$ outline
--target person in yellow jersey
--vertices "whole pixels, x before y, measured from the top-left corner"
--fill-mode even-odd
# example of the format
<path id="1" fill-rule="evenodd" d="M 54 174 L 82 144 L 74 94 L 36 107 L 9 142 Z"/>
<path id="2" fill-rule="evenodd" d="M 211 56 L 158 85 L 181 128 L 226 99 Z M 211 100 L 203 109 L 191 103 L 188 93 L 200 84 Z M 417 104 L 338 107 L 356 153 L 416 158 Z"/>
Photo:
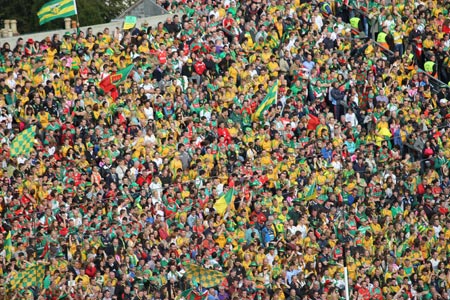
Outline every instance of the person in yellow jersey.
<path id="1" fill-rule="evenodd" d="M 60 46 L 60 51 L 65 54 L 67 54 L 71 52 L 72 48 L 72 34 L 71 36 L 70 32 L 66 32 L 63 37 L 63 40 Z"/>
<path id="2" fill-rule="evenodd" d="M 404 33 L 402 29 L 402 25 L 398 24 L 393 31 L 392 36 L 393 34 L 393 40 L 395 48 L 395 51 L 398 51 L 400 56 L 403 56 L 404 50 L 404 45 L 403 47 L 404 41 Z"/>

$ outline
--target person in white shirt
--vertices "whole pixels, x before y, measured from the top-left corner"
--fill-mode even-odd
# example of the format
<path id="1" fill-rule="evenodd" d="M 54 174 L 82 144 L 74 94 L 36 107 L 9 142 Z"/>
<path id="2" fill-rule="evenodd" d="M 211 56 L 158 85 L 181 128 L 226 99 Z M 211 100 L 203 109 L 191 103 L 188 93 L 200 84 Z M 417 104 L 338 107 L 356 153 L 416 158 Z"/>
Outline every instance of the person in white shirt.
<path id="1" fill-rule="evenodd" d="M 158 190 L 154 189 L 156 190 L 152 190 L 152 194 L 151 201 L 153 205 L 160 204 L 162 203 L 161 199 L 158 194 Z"/>
<path id="2" fill-rule="evenodd" d="M 6 85 L 11 89 L 15 89 L 16 85 L 16 81 L 14 79 L 14 73 L 11 71 L 9 71 L 8 74 L 8 76 L 5 81 Z"/>
<path id="3" fill-rule="evenodd" d="M 314 22 L 315 26 L 316 25 L 319 32 L 322 31 L 323 24 L 323 20 L 321 14 L 319 14 L 319 10 L 317 7 L 313 14 L 315 15 L 312 18 Z"/>
<path id="4" fill-rule="evenodd" d="M 332 165 L 334 170 L 336 171 L 334 172 L 340 172 L 338 171 L 342 170 L 343 166 L 341 160 L 341 158 L 336 156 L 333 156 L 331 164 Z"/>
<path id="5" fill-rule="evenodd" d="M 291 235 L 295 235 L 298 231 L 299 233 L 300 231 L 302 238 L 305 238 L 307 234 L 307 228 L 305 224 L 302 224 L 303 221 L 301 219 L 298 225 L 297 223 L 297 226 L 294 226 L 294 224 L 293 220 L 289 220 L 289 224 L 290 226 L 288 230 Z"/>
<path id="6" fill-rule="evenodd" d="M 169 281 L 173 280 L 174 282 L 178 282 L 179 280 L 183 275 L 181 272 L 177 271 L 176 266 L 177 265 L 172 265 L 171 264 L 170 269 L 167 275 L 167 280 Z"/>
<path id="7" fill-rule="evenodd" d="M 297 231 L 301 232 L 301 234 L 302 238 L 306 238 L 308 233 L 308 226 L 306 225 L 308 222 L 307 218 L 303 217 L 299 222 L 296 227 L 297 229 Z"/>
<path id="8" fill-rule="evenodd" d="M 269 265 L 272 265 L 274 260 L 277 255 L 277 254 L 274 247 L 272 246 L 269 247 L 269 251 L 266 255 L 266 256 L 267 261 L 268 259 Z"/>
<path id="9" fill-rule="evenodd" d="M 152 131 L 148 130 L 150 131 L 147 131 L 144 137 L 144 143 L 146 146 L 152 144 L 152 145 L 156 145 L 157 141 L 156 142 L 156 138 Z"/>
<path id="10" fill-rule="evenodd" d="M 255 158 L 255 157 L 257 154 L 256 150 L 255 150 L 252 148 L 253 144 L 254 143 L 250 143 L 250 145 L 246 153 L 247 154 L 247 158 L 249 161 L 253 161 Z"/>
<path id="11" fill-rule="evenodd" d="M 209 120 L 210 122 L 212 112 L 212 108 L 210 107 L 209 103 L 205 103 L 204 109 L 203 107 L 200 112 L 200 117 L 205 117 L 209 123 Z"/>
<path id="12" fill-rule="evenodd" d="M 449 34 L 445 34 L 444 37 L 444 41 L 442 43 L 444 47 L 445 48 L 446 48 L 450 47 L 450 38 Z"/>
<path id="13" fill-rule="evenodd" d="M 153 96 L 152 95 L 154 88 L 153 84 L 151 82 L 149 77 L 145 76 L 144 78 L 144 82 L 139 86 L 144 89 L 145 94 L 147 98 L 148 99 L 149 99 Z"/>
<path id="14" fill-rule="evenodd" d="M 214 186 L 216 187 L 216 191 L 218 195 L 221 195 L 223 192 L 224 185 L 221 182 L 220 184 L 220 179 L 216 178 L 214 181 Z"/>
<path id="15" fill-rule="evenodd" d="M 385 183 L 388 179 L 389 176 L 391 178 L 393 183 L 396 184 L 396 180 L 397 176 L 391 171 L 393 170 L 388 170 L 384 173 L 383 180 Z"/>
<path id="16" fill-rule="evenodd" d="M 139 161 L 136 160 L 134 163 L 133 167 L 130 170 L 131 180 L 134 181 L 135 181 L 138 175 L 139 171 Z"/>
<path id="17" fill-rule="evenodd" d="M 342 32 L 346 27 L 345 23 L 343 22 L 342 17 L 338 16 L 334 26 L 337 27 L 337 32 Z"/>
<path id="18" fill-rule="evenodd" d="M 13 119 L 11 114 L 9 114 L 5 108 L 2 108 L 0 111 L 0 123 L 4 121 L 6 122 L 6 128 L 8 129 L 12 129 L 12 125 Z"/>
<path id="19" fill-rule="evenodd" d="M 103 70 L 100 75 L 101 80 L 103 80 L 104 79 L 110 75 L 110 69 L 108 65 L 105 65 Z"/>
<path id="20" fill-rule="evenodd" d="M 441 230 L 442 232 L 442 227 L 439 222 L 439 219 L 435 219 L 434 222 L 433 227 L 435 235 L 435 236 L 438 240 Z"/>
<path id="21" fill-rule="evenodd" d="M 159 177 L 157 176 L 155 176 L 152 181 L 149 187 L 152 192 L 153 196 L 152 198 L 154 197 L 156 202 L 161 202 L 162 188 L 162 183 Z M 153 203 L 153 198 L 152 201 Z"/>
<path id="22" fill-rule="evenodd" d="M 143 110 L 145 115 L 148 121 L 149 120 L 154 120 L 154 111 L 151 105 L 150 101 L 147 101 L 144 106 L 144 108 Z"/>
<path id="23" fill-rule="evenodd" d="M 163 162 L 163 158 L 162 160 L 160 153 L 159 152 L 155 152 L 155 157 L 153 159 L 153 163 L 154 161 L 157 166 L 158 168 L 159 169 Z"/>
<path id="24" fill-rule="evenodd" d="M 74 223 L 74 226 L 78 227 L 82 225 L 82 218 L 78 210 L 75 210 L 74 213 L 74 217 L 72 218 Z"/>
<path id="25" fill-rule="evenodd" d="M 352 109 L 350 108 L 349 108 L 345 116 L 345 121 L 350 123 L 352 127 L 356 127 L 358 125 L 358 121 L 356 116 Z"/>
<path id="26" fill-rule="evenodd" d="M 439 257 L 439 253 L 437 251 L 433 251 L 435 252 L 432 252 L 432 258 L 430 260 L 433 270 L 436 271 L 438 270 L 438 268 L 440 261 L 441 261 Z"/>
<path id="27" fill-rule="evenodd" d="M 339 31 L 339 27 L 335 25 L 333 28 L 333 32 L 330 34 L 330 38 L 332 41 L 336 41 L 336 40 L 339 36 L 341 31 Z"/>
<path id="28" fill-rule="evenodd" d="M 213 10 L 209 13 L 209 15 L 211 20 L 216 20 L 220 18 L 220 14 L 217 9 Z"/>
<path id="29" fill-rule="evenodd" d="M 123 179 L 128 168 L 127 167 L 125 163 L 125 160 L 121 160 L 120 159 L 119 164 L 116 168 L 116 173 L 120 181 Z"/>

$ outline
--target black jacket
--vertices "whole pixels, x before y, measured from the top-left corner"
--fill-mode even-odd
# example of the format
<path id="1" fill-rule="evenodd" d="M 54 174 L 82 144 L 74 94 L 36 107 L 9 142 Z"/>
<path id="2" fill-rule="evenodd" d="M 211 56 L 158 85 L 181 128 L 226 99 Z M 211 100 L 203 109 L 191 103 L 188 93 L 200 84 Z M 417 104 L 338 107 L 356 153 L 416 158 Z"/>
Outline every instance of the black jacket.
<path id="1" fill-rule="evenodd" d="M 334 99 L 337 103 L 335 104 L 343 104 L 340 102 L 343 102 L 345 97 L 345 92 L 342 91 L 338 88 L 332 88 L 330 94 L 333 100 Z"/>
<path id="2" fill-rule="evenodd" d="M 194 69 L 193 65 L 189 65 L 185 64 L 185 66 L 184 64 L 181 71 L 181 75 L 184 76 L 191 77 L 194 71 Z"/>

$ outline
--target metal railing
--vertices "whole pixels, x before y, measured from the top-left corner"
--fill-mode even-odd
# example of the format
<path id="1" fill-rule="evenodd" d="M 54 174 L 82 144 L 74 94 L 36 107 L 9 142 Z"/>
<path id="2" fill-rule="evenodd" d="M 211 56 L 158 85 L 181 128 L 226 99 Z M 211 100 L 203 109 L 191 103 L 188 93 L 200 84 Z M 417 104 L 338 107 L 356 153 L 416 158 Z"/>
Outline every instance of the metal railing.
<path id="1" fill-rule="evenodd" d="M 371 38 L 373 44 L 374 44 L 381 49 L 384 54 L 389 57 L 393 57 L 394 56 L 394 52 L 390 50 L 391 49 L 385 47 L 379 43 L 374 39 L 369 36 L 367 37 L 370 38 Z M 368 19 L 370 19 L 369 15 L 365 11 L 360 9 L 360 8 L 353 6 L 348 6 L 349 8 Z M 358 31 L 360 35 L 362 33 Z M 370 27 L 370 24 L 367 25 Z"/>

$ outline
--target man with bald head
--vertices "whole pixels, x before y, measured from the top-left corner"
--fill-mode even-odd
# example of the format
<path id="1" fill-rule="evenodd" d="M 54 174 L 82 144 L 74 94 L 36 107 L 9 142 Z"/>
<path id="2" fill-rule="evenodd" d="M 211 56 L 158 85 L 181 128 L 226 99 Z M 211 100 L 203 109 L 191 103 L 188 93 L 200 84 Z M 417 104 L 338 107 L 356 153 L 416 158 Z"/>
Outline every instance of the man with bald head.
<path id="1" fill-rule="evenodd" d="M 171 34 L 173 33 L 177 33 L 178 31 L 178 26 L 173 21 L 171 16 L 167 17 L 165 24 L 164 22 L 164 27 L 167 31 L 167 32 Z"/>

